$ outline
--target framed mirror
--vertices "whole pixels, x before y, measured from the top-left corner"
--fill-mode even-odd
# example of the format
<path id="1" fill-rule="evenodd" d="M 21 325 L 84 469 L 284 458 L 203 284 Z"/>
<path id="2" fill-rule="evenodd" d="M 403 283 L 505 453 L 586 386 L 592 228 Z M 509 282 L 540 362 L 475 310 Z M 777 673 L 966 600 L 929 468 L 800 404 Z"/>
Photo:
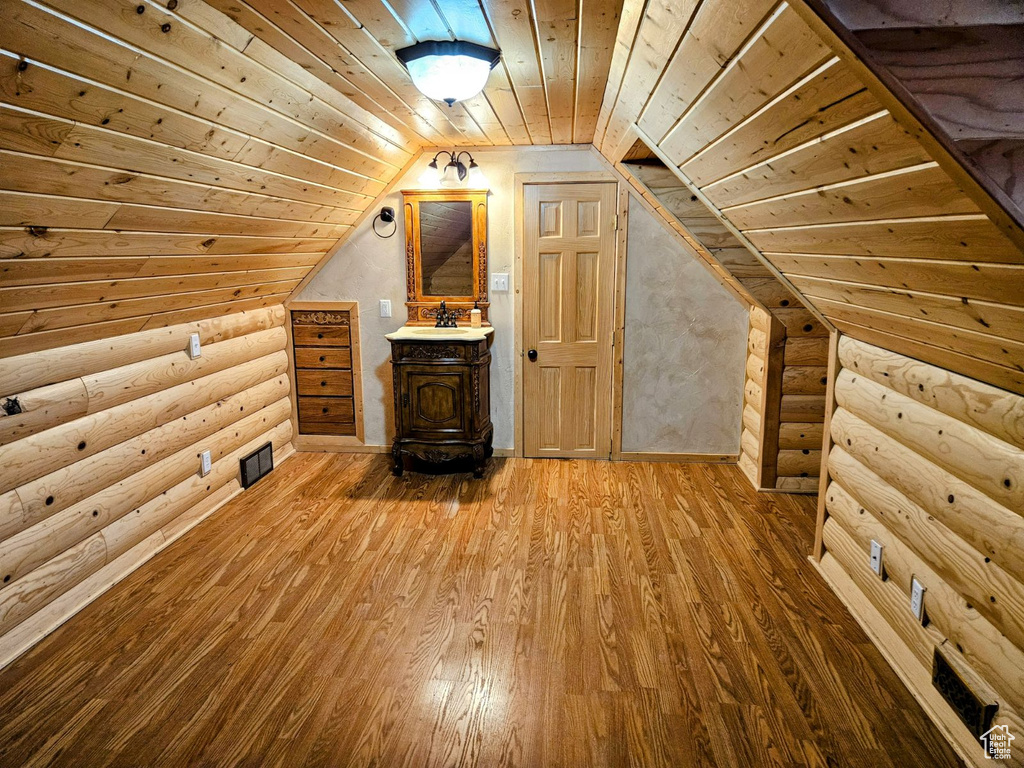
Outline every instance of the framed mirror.
<path id="1" fill-rule="evenodd" d="M 436 191 L 403 191 L 406 239 L 408 324 L 433 325 L 441 300 L 445 301 L 447 309 L 455 314 L 459 324 L 469 324 L 469 311 L 477 305 L 486 324 L 488 315 L 486 234 L 487 228 L 487 191 L 453 189 Z"/>

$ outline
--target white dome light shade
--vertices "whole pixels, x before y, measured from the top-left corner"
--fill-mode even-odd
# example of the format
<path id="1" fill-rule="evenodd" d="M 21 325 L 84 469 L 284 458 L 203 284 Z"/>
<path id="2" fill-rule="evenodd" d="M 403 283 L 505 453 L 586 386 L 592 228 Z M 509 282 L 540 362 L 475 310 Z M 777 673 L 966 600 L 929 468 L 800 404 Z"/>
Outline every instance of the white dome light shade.
<path id="1" fill-rule="evenodd" d="M 416 87 L 429 98 L 446 102 L 450 106 L 457 101 L 468 99 L 479 93 L 485 87 L 490 71 L 499 60 L 500 54 L 497 50 L 461 41 L 438 41 L 422 43 L 396 51 L 396 56 L 405 64 Z"/>
<path id="2" fill-rule="evenodd" d="M 491 68 L 488 62 L 461 55 L 454 56 L 427 56 L 409 62 L 407 66 L 413 82 L 420 91 L 429 98 L 451 104 L 474 96 L 480 92 L 485 85 Z"/>

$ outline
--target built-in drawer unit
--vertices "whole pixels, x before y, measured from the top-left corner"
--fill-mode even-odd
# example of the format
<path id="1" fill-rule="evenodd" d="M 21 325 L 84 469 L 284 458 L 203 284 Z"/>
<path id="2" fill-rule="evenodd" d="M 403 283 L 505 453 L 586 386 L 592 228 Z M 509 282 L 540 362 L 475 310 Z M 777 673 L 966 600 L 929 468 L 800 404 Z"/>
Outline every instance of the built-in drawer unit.
<path id="1" fill-rule="evenodd" d="M 291 306 L 291 333 L 292 337 L 298 435 L 355 437 L 359 434 L 358 381 L 358 366 L 353 364 L 358 358 L 358 338 L 357 309 L 354 304 L 345 304 L 346 309 L 337 308 L 338 302 L 330 307 L 312 308 L 304 303 L 301 309 Z"/>

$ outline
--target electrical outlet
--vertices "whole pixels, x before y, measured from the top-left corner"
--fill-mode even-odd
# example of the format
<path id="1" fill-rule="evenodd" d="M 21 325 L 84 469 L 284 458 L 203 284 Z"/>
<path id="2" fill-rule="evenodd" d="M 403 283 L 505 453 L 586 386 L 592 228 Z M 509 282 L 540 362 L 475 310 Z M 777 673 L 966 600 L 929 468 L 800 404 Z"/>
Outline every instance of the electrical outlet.
<path id="1" fill-rule="evenodd" d="M 509 282 L 507 273 L 494 273 L 492 276 L 492 290 L 496 293 L 507 293 L 509 290 Z"/>
<path id="2" fill-rule="evenodd" d="M 381 318 L 388 318 L 392 317 L 392 310 L 391 301 L 387 299 L 381 299 L 379 302 L 379 314 Z"/>
<path id="3" fill-rule="evenodd" d="M 212 458 L 210 450 L 205 450 L 200 454 L 201 462 L 200 475 L 204 476 L 208 475 L 212 469 Z"/>
<path id="4" fill-rule="evenodd" d="M 200 337 L 198 333 L 192 333 L 189 338 L 188 354 L 191 359 L 198 359 L 201 355 L 201 348 Z"/>
<path id="5" fill-rule="evenodd" d="M 882 576 L 882 563 L 883 545 L 874 540 L 871 540 L 870 567 L 878 576 Z"/>
<path id="6" fill-rule="evenodd" d="M 914 577 L 912 580 L 911 598 L 910 605 L 912 612 L 919 622 L 924 623 L 925 614 L 924 613 L 924 599 L 926 588 Z"/>

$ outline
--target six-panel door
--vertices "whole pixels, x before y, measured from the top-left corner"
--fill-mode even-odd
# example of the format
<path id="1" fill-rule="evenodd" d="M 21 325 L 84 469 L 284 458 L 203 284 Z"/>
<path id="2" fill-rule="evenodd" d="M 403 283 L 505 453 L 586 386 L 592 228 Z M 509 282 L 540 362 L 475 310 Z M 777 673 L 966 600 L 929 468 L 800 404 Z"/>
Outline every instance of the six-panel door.
<path id="1" fill-rule="evenodd" d="M 524 431 L 524 450 L 527 457 L 561 456 L 587 458 L 609 458 L 611 446 L 611 411 L 616 184 L 612 183 L 536 184 L 524 186 L 524 239 L 523 337 Z"/>

